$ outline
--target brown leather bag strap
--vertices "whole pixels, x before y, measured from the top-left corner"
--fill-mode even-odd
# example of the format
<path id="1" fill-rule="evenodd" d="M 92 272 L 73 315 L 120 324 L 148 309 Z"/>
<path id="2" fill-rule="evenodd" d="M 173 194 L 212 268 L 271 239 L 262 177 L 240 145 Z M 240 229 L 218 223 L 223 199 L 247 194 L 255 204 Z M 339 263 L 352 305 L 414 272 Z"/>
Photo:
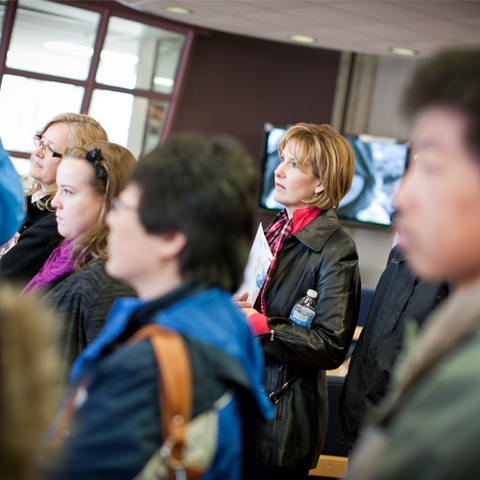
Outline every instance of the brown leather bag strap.
<path id="1" fill-rule="evenodd" d="M 49 445 L 50 448 L 55 449 L 59 448 L 64 442 L 66 437 L 70 434 L 69 431 L 71 418 L 75 410 L 75 404 L 77 400 L 79 392 L 80 391 L 88 386 L 88 381 L 84 381 L 73 391 L 71 393 L 65 401 L 63 410 L 59 415 L 59 417 L 53 428 L 52 440 Z"/>
<path id="2" fill-rule="evenodd" d="M 137 331 L 129 340 L 134 343 L 148 338 L 152 345 L 157 360 L 159 376 L 159 398 L 164 447 L 171 449 L 172 468 L 179 467 L 183 458 L 187 423 L 191 420 L 193 395 L 193 385 L 190 358 L 187 346 L 182 336 L 176 332 L 163 328 L 156 324 L 149 324 Z M 176 461 L 180 464 L 175 465 Z"/>
<path id="3" fill-rule="evenodd" d="M 185 452 L 186 428 L 191 419 L 193 398 L 193 384 L 190 357 L 188 348 L 182 336 L 178 333 L 155 324 L 150 324 L 138 330 L 127 342 L 135 343 L 148 338 L 151 343 L 157 361 L 159 381 L 159 400 L 163 439 L 163 444 L 159 452 L 169 470 L 169 478 L 174 478 L 175 472 L 184 471 L 187 479 L 198 479 L 203 473 L 204 469 L 192 465 L 184 466 Z M 50 447 L 57 448 L 64 442 L 78 396 L 88 385 L 87 381 L 82 383 L 72 392 L 56 425 Z"/>

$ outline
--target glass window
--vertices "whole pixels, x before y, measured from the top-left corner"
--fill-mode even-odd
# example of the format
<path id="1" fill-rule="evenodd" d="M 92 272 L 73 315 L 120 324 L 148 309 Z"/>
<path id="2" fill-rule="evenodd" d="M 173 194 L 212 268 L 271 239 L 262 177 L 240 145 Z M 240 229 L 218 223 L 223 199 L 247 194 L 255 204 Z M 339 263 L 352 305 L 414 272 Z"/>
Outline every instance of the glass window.
<path id="1" fill-rule="evenodd" d="M 109 21 L 106 37 L 101 55 L 99 67 L 96 78 L 98 83 L 132 89 L 136 88 L 168 94 L 172 92 L 180 55 L 184 41 L 184 35 L 132 21 L 112 16 Z"/>
<path id="2" fill-rule="evenodd" d="M 20 0 L 17 10 L 9 49 L 6 63 L 7 67 L 57 76 L 83 80 L 87 78 L 91 60 L 100 14 L 86 10 L 42 0 Z"/>
<path id="3" fill-rule="evenodd" d="M 3 24 L 5 16 L 6 10 L 6 1 L 8 0 L 0 0 L 0 40 L 1 40 L 3 28 Z"/>
<path id="4" fill-rule="evenodd" d="M 10 156 L 10 158 L 17 172 L 20 176 L 24 182 L 26 180 L 25 179 L 29 178 L 29 172 L 31 164 L 30 160 L 28 159 L 21 158 L 17 158 Z"/>
<path id="5" fill-rule="evenodd" d="M 169 94 L 173 92 L 174 81 L 183 44 L 183 36 L 178 35 L 160 41 L 158 47 L 159 54 L 157 60 L 155 75 L 153 79 L 153 90 L 158 93 Z"/>
<path id="6" fill-rule="evenodd" d="M 166 102 L 153 101 L 149 99 L 128 94 L 101 90 L 94 90 L 92 98 L 89 114 L 102 124 L 108 134 L 110 141 L 128 148 L 137 159 L 149 152 L 158 145 L 168 105 Z"/>
<path id="7" fill-rule="evenodd" d="M 0 130 L 5 149 L 26 152 L 32 151 L 33 147 L 32 139 L 35 132 L 45 124 L 49 119 L 58 114 L 65 112 L 80 113 L 85 88 L 54 82 L 40 81 L 17 76 L 4 75 L 0 90 Z"/>

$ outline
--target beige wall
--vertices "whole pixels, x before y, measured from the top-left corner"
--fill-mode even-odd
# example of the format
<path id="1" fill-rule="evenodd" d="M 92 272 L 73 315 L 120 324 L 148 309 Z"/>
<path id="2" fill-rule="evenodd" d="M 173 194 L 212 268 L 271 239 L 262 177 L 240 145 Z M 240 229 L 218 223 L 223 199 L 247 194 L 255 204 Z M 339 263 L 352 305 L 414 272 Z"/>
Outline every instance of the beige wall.
<path id="1" fill-rule="evenodd" d="M 362 282 L 362 286 L 366 286 L 375 287 L 378 282 L 379 278 L 386 266 L 388 257 L 392 244 L 394 234 L 390 232 L 380 231 L 359 227 L 345 227 L 345 229 L 355 241 L 359 255 L 359 264 Z"/>
<path id="2" fill-rule="evenodd" d="M 415 120 L 406 118 L 401 111 L 402 95 L 414 72 L 425 59 L 394 57 L 381 57 L 370 55 L 357 55 L 354 63 L 351 90 L 344 129 L 344 133 L 359 134 L 363 133 L 409 140 L 411 136 Z M 357 227 L 345 228 L 356 242 L 359 254 L 362 285 L 375 286 L 386 265 L 394 234 L 388 232 Z M 350 54 L 343 53 L 341 59 L 336 91 L 332 123 L 338 130 L 341 125 L 345 100 L 345 92 L 350 64 Z"/>

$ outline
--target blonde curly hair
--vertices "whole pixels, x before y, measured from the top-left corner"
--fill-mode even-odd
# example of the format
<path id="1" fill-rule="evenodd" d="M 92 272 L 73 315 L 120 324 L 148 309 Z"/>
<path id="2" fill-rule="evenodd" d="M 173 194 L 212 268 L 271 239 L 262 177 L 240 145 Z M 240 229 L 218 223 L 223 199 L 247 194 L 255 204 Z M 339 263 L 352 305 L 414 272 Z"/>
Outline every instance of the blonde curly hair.
<path id="1" fill-rule="evenodd" d="M 84 114 L 79 114 L 68 112 L 57 115 L 49 120 L 41 129 L 37 131 L 36 135 L 42 137 L 50 126 L 59 123 L 64 123 L 70 128 L 69 143 L 69 148 L 76 147 L 82 147 L 91 142 L 99 140 L 108 141 L 108 136 L 105 130 L 96 120 L 89 116 Z M 56 183 L 48 189 L 44 191 L 41 199 L 37 202 L 37 206 L 42 210 L 47 209 L 51 211 L 55 210 L 49 205 L 57 190 Z M 30 185 L 26 189 L 26 196 L 31 195 L 42 189 L 41 185 L 35 179 L 31 179 Z"/>

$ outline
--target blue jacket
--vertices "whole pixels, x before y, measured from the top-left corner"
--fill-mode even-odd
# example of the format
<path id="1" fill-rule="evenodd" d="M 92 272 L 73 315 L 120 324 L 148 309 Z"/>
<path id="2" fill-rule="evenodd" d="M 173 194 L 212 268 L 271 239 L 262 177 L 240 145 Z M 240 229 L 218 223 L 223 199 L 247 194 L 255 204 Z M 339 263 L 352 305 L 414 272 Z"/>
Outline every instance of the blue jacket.
<path id="1" fill-rule="evenodd" d="M 160 445 L 161 436 L 159 416 L 156 361 L 148 340 L 133 345 L 121 343 L 130 332 L 132 314 L 145 303 L 140 300 L 128 298 L 119 300 L 114 304 L 104 329 L 97 338 L 82 353 L 72 368 L 71 381 L 74 386 L 88 379 L 87 400 L 77 408 L 73 417 L 71 434 L 58 453 L 61 462 L 52 462 L 45 468 L 47 479 L 131 479 L 140 471 Z M 271 413 L 271 406 L 262 389 L 263 357 L 259 346 L 253 337 L 244 316 L 232 303 L 229 295 L 216 288 L 193 294 L 156 314 L 155 322 L 184 334 L 190 349 L 193 371 L 194 395 L 194 416 L 212 407 L 213 403 L 229 388 L 235 392 L 233 399 L 221 408 L 218 419 L 218 444 L 214 461 L 204 479 L 237 479 L 241 476 L 244 437 L 248 438 Z"/>
<path id="2" fill-rule="evenodd" d="M 25 204 L 21 180 L 5 150 L 0 139 L 0 246 L 8 241 L 15 233 L 18 229 L 25 216 Z"/>

